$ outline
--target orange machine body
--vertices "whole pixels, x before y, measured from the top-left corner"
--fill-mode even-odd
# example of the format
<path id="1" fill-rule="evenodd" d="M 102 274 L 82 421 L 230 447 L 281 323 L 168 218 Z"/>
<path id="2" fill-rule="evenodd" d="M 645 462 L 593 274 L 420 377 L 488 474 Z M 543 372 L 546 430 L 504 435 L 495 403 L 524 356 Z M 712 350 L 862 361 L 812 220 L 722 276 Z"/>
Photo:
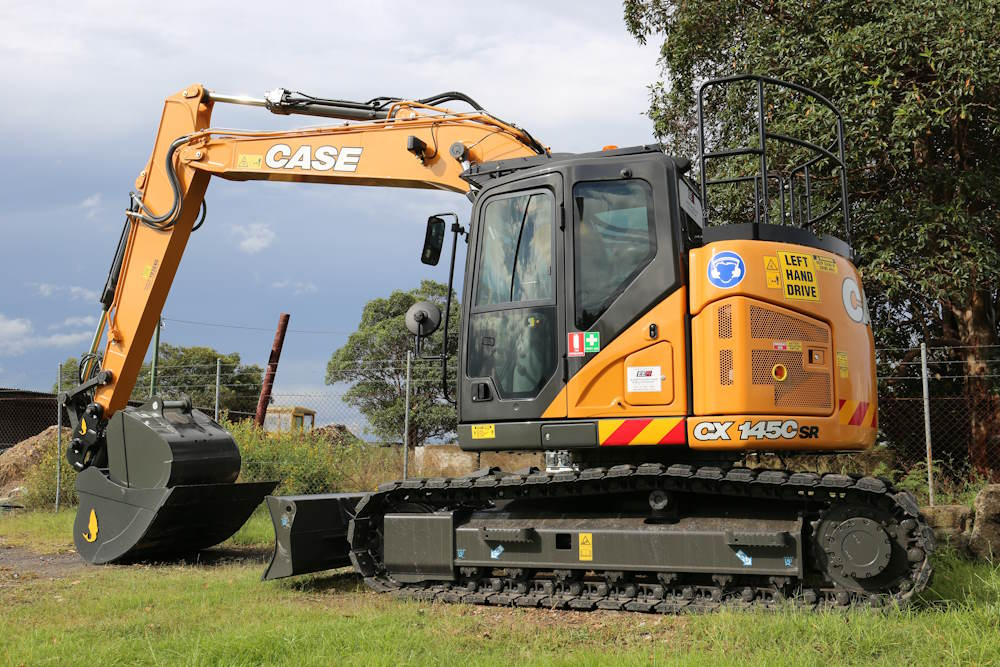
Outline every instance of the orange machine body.
<path id="1" fill-rule="evenodd" d="M 692 449 L 724 451 L 847 451 L 871 448 L 877 435 L 877 406 L 873 335 L 858 271 L 846 258 L 817 248 L 759 240 L 719 241 L 689 252 L 688 285 L 663 299 L 593 357 L 570 380 L 542 418 L 597 419 L 599 446 L 644 445 L 686 446 Z M 746 275 L 731 287 L 714 286 L 709 276 L 711 259 L 721 252 L 741 257 Z M 630 367 L 661 368 L 661 391 L 629 393 L 627 383 Z M 689 373 L 685 320 L 689 315 L 691 328 Z M 656 325 L 657 339 L 650 338 L 651 325 Z"/>

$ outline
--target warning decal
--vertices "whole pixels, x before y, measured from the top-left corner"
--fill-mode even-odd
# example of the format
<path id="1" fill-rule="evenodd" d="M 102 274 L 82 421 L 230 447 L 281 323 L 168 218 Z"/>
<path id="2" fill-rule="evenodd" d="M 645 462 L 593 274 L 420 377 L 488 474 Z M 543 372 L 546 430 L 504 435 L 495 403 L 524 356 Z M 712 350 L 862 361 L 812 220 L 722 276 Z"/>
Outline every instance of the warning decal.
<path id="1" fill-rule="evenodd" d="M 838 351 L 836 354 L 836 362 L 839 372 L 840 378 L 849 378 L 849 361 L 847 352 L 843 351 Z"/>
<path id="2" fill-rule="evenodd" d="M 764 256 L 764 263 L 766 282 L 767 288 L 777 289 L 781 288 L 780 270 L 777 257 L 775 256 Z"/>
<path id="3" fill-rule="evenodd" d="M 585 356 L 584 347 L 584 336 L 583 332 L 568 332 L 567 353 L 567 357 L 580 357 Z"/>
<path id="4" fill-rule="evenodd" d="M 473 424 L 471 427 L 471 435 L 473 439 L 495 439 L 495 425 L 491 423 L 492 424 Z"/>
<path id="5" fill-rule="evenodd" d="M 817 270 L 825 272 L 838 273 L 838 268 L 836 262 L 829 258 L 818 255 L 813 255 L 813 259 Z"/>
<path id="6" fill-rule="evenodd" d="M 789 299 L 811 301 L 819 301 L 819 288 L 814 264 L 812 256 L 804 254 L 784 251 L 778 251 L 780 263 L 784 298 Z"/>
<path id="7" fill-rule="evenodd" d="M 581 561 L 593 561 L 593 540 L 592 533 L 578 533 L 579 559 Z"/>
<path id="8" fill-rule="evenodd" d="M 244 169 L 248 168 L 259 169 L 262 167 L 263 155 L 257 154 L 240 154 L 237 159 L 237 168 Z"/>

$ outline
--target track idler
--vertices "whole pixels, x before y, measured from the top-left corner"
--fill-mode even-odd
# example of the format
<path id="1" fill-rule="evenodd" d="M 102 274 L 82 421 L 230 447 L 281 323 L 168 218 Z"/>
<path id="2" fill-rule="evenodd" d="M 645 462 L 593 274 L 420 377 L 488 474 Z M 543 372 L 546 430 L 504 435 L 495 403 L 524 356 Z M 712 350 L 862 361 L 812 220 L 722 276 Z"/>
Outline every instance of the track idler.
<path id="1" fill-rule="evenodd" d="M 230 434 L 208 417 L 191 407 L 190 400 L 166 401 L 156 398 L 137 408 L 127 408 L 114 414 L 106 428 L 107 467 L 90 466 L 78 474 L 76 486 L 79 498 L 79 507 L 74 526 L 74 540 L 78 553 L 89 563 L 98 564 L 172 558 L 187 555 L 222 542 L 239 530 L 265 496 L 277 486 L 275 481 L 236 484 L 242 462 L 238 448 Z"/>

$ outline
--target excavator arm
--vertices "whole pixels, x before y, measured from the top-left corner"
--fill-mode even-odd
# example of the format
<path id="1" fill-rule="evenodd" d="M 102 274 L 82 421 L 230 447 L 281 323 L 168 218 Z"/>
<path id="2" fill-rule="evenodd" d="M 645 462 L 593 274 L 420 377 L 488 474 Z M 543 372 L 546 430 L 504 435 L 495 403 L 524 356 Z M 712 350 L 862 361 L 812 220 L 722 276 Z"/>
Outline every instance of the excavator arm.
<path id="1" fill-rule="evenodd" d="M 99 425 L 127 404 L 190 234 L 202 217 L 205 191 L 212 176 L 238 181 L 261 180 L 435 189 L 466 193 L 472 186 L 461 177 L 468 165 L 537 154 L 546 151 L 531 135 L 482 111 L 456 113 L 418 101 L 387 100 L 379 110 L 371 104 L 322 100 L 305 103 L 283 90 L 262 100 L 215 94 L 196 84 L 167 99 L 151 158 L 135 182 L 132 207 L 103 299 L 105 307 L 91 353 L 107 328 L 99 382 L 88 407 L 93 422 L 87 428 L 98 437 Z M 266 132 L 208 129 L 213 106 L 218 101 L 266 106 L 274 112 L 347 117 L 370 116 L 374 118 L 337 126 Z M 98 357 L 91 355 L 82 377 L 87 380 L 94 372 Z"/>
<path id="2" fill-rule="evenodd" d="M 66 458 L 82 474 L 77 488 L 96 505 L 101 497 L 121 529 L 112 541 L 118 545 L 99 550 L 98 518 L 87 517 L 82 503 L 78 521 L 78 549 L 91 562 L 106 562 L 142 552 L 159 553 L 155 517 L 170 505 L 165 495 L 136 520 L 136 502 L 114 501 L 121 488 L 172 492 L 186 483 L 192 498 L 222 493 L 217 487 L 250 487 L 232 484 L 240 470 L 240 456 L 230 436 L 182 403 L 151 401 L 134 416 L 123 414 L 190 235 L 204 221 L 206 188 L 213 176 L 235 181 L 262 180 L 434 189 L 468 193 L 476 186 L 462 177 L 471 165 L 548 153 L 528 132 L 494 117 L 459 92 L 413 101 L 383 97 L 364 102 L 321 99 L 279 89 L 261 100 L 215 93 L 195 84 L 166 99 L 152 155 L 137 178 L 127 218 L 101 300 L 103 309 L 91 347 L 81 367 L 81 385 L 62 396 L 74 432 Z M 264 107 L 273 113 L 309 115 L 347 120 L 341 125 L 258 132 L 210 128 L 211 114 L 216 103 L 233 103 Z M 222 535 L 236 519 L 210 521 L 204 533 Z M 248 489 L 244 504 L 252 510 L 267 491 Z M 453 100 L 471 105 L 472 111 L 455 112 L 439 106 Z M 191 547 L 211 543 L 206 536 Z M 184 413 L 166 418 L 163 410 Z M 163 430 L 155 429 L 156 420 L 163 420 Z M 229 514 L 243 515 L 245 506 Z"/>

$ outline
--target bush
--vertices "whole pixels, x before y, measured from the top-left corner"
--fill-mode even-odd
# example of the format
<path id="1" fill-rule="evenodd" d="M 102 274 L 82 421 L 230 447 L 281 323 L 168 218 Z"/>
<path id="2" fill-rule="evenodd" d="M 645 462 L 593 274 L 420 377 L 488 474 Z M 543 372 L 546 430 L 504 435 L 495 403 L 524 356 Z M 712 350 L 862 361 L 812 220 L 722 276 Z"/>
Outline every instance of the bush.
<path id="1" fill-rule="evenodd" d="M 268 434 L 247 421 L 222 423 L 236 441 L 242 456 L 242 468 L 239 481 L 279 480 L 275 493 L 286 495 L 346 491 L 371 491 L 381 482 L 402 478 L 401 449 L 394 447 L 382 447 L 351 437 L 341 437 L 331 440 L 331 435 L 320 432 Z M 51 446 L 46 445 L 38 465 L 33 467 L 25 478 L 26 493 L 23 504 L 30 509 L 53 509 L 56 493 L 56 460 L 60 455 L 53 439 Z M 61 478 L 61 506 L 75 506 L 78 502 L 75 486 L 77 474 L 63 458 Z"/>
<path id="2" fill-rule="evenodd" d="M 25 484 L 27 490 L 24 500 L 25 507 L 31 509 L 54 509 L 56 494 L 56 478 L 57 462 L 61 462 L 60 499 L 60 506 L 75 506 L 78 502 L 75 485 L 76 481 L 76 472 L 63 457 L 63 452 L 59 452 L 54 438 L 51 445 L 45 447 L 38 464 L 25 475 Z"/>
<path id="3" fill-rule="evenodd" d="M 335 442 L 321 432 L 300 432 L 266 433 L 247 421 L 237 422 L 226 422 L 222 425 L 233 435 L 241 451 L 242 463 L 241 481 L 279 480 L 276 494 L 286 495 L 346 491 L 365 491 L 374 489 L 379 483 L 401 477 L 401 452 L 395 448 L 378 446 L 355 438 L 340 438 Z"/>

